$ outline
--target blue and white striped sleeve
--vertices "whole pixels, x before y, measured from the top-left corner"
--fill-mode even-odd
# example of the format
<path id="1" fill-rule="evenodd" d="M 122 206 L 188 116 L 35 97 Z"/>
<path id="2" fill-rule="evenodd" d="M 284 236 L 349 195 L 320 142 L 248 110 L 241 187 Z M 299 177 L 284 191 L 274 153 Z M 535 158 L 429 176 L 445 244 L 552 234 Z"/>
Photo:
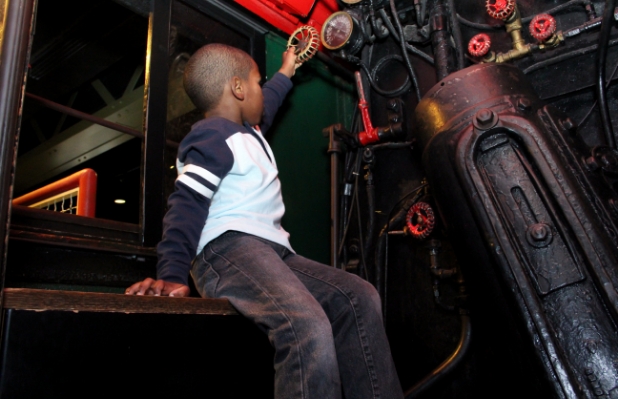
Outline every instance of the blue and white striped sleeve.
<path id="1" fill-rule="evenodd" d="M 157 278 L 172 282 L 187 284 L 191 263 L 196 254 L 198 243 L 208 215 L 209 208 L 213 195 L 223 178 L 229 171 L 233 164 L 233 154 L 223 139 L 217 137 L 194 143 L 180 149 L 179 153 L 178 170 L 179 174 L 175 183 L 175 190 L 168 200 L 168 210 L 163 220 L 164 228 L 162 241 L 157 246 L 158 261 L 157 268 Z"/>

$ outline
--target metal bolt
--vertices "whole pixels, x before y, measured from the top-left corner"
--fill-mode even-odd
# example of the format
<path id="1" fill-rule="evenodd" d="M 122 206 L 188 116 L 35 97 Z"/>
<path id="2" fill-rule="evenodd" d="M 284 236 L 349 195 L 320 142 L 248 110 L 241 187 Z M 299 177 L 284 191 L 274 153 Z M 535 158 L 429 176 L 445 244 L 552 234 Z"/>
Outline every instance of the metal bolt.
<path id="1" fill-rule="evenodd" d="M 571 119 L 569 118 L 565 118 L 567 119 L 561 120 L 561 124 L 563 128 L 564 129 L 568 131 L 572 130 L 575 126 L 575 125 Z"/>
<path id="2" fill-rule="evenodd" d="M 400 119 L 398 115 L 393 115 L 389 118 L 389 122 L 392 123 L 396 123 L 400 122 Z"/>
<path id="3" fill-rule="evenodd" d="M 551 228 L 548 224 L 544 223 L 537 223 L 528 227 L 527 232 L 527 240 L 529 244 L 537 248 L 543 248 L 547 246 L 551 243 L 553 238 Z"/>
<path id="4" fill-rule="evenodd" d="M 599 167 L 596 157 L 592 156 L 591 156 L 583 160 L 587 169 L 591 171 L 597 170 Z"/>
<path id="5" fill-rule="evenodd" d="M 485 125 L 490 124 L 493 120 L 493 113 L 491 110 L 487 109 L 480 109 L 476 114 L 476 119 L 480 124 Z"/>
<path id="6" fill-rule="evenodd" d="M 548 234 L 548 232 L 546 226 L 542 224 L 535 224 L 537 225 L 533 225 L 530 229 L 530 234 L 532 238 L 536 241 L 542 241 L 546 239 Z"/>
<path id="7" fill-rule="evenodd" d="M 611 209 L 612 209 L 616 212 L 618 212 L 618 200 L 614 199 L 609 199 L 608 202 L 609 205 Z"/>
<path id="8" fill-rule="evenodd" d="M 388 101 L 386 105 L 386 108 L 394 111 L 398 110 L 399 103 L 395 100 L 392 99 Z"/>
<path id="9" fill-rule="evenodd" d="M 523 111 L 527 111 L 531 109 L 531 102 L 529 99 L 525 98 L 520 98 L 517 103 L 518 108 Z"/>
<path id="10" fill-rule="evenodd" d="M 611 153 L 604 153 L 600 158 L 604 169 L 607 168 L 615 168 L 618 163 L 618 161 L 616 158 L 615 154 Z"/>

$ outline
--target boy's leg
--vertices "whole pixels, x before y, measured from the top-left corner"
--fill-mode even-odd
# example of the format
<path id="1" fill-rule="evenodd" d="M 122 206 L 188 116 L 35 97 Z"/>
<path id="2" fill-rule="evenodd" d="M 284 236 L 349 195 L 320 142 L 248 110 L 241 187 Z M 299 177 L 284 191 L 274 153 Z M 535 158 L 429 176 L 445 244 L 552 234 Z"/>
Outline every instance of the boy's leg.
<path id="1" fill-rule="evenodd" d="M 281 246 L 244 233 L 228 232 L 207 245 L 194 263 L 192 274 L 198 290 L 202 296 L 217 298 L 227 297 L 233 306 L 266 333 L 275 350 L 275 398 L 280 399 L 341 399 L 341 386 L 331 325 L 322 308 L 281 258 L 290 251 Z"/>
<path id="2" fill-rule="evenodd" d="M 318 263 L 298 255 L 290 254 L 284 260 L 323 307 L 332 324 L 344 396 L 350 399 L 399 399 L 404 397 L 392 358 L 389 345 L 383 325 L 380 300 L 378 293 L 372 285 L 359 277 L 338 269 Z"/>

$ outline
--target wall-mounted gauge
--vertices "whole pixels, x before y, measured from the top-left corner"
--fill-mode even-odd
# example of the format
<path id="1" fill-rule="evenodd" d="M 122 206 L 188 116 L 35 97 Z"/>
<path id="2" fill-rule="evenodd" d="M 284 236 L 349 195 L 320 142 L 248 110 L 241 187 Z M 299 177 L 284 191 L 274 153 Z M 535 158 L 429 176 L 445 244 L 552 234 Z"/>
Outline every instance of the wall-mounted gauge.
<path id="1" fill-rule="evenodd" d="M 340 11 L 334 13 L 327 18 L 322 27 L 320 39 L 324 47 L 330 50 L 341 50 L 351 54 L 356 53 L 363 45 L 364 41 L 356 20 L 348 13 L 344 11 Z"/>

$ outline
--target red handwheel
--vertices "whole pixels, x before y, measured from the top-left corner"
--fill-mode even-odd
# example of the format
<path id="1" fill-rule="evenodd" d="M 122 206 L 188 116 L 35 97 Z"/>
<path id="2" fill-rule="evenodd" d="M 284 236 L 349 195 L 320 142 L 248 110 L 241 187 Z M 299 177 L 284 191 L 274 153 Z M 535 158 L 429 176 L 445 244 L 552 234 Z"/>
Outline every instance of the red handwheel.
<path id="1" fill-rule="evenodd" d="M 471 38 L 468 44 L 468 50 L 471 55 L 475 57 L 482 57 L 488 53 L 491 45 L 491 41 L 489 36 L 484 33 L 480 33 Z"/>
<path id="2" fill-rule="evenodd" d="M 296 67 L 300 66 L 301 64 L 310 59 L 317 53 L 320 42 L 319 32 L 311 26 L 306 25 L 300 27 L 293 32 L 289 38 L 286 48 L 295 47 L 297 56 L 298 63 Z"/>
<path id="3" fill-rule="evenodd" d="M 548 14 L 539 14 L 534 17 L 530 23 L 529 28 L 530 33 L 534 38 L 540 42 L 546 41 L 548 39 L 555 33 L 556 29 L 556 22 L 555 18 Z"/>
<path id="4" fill-rule="evenodd" d="M 425 238 L 432 232 L 435 225 L 435 218 L 433 210 L 429 204 L 424 202 L 418 202 L 411 207 L 408 212 L 406 218 L 407 227 L 414 238 L 421 239 Z"/>
<path id="5" fill-rule="evenodd" d="M 486 0 L 486 9 L 489 15 L 495 19 L 504 20 L 508 19 L 513 13 L 515 9 L 515 0 Z"/>

